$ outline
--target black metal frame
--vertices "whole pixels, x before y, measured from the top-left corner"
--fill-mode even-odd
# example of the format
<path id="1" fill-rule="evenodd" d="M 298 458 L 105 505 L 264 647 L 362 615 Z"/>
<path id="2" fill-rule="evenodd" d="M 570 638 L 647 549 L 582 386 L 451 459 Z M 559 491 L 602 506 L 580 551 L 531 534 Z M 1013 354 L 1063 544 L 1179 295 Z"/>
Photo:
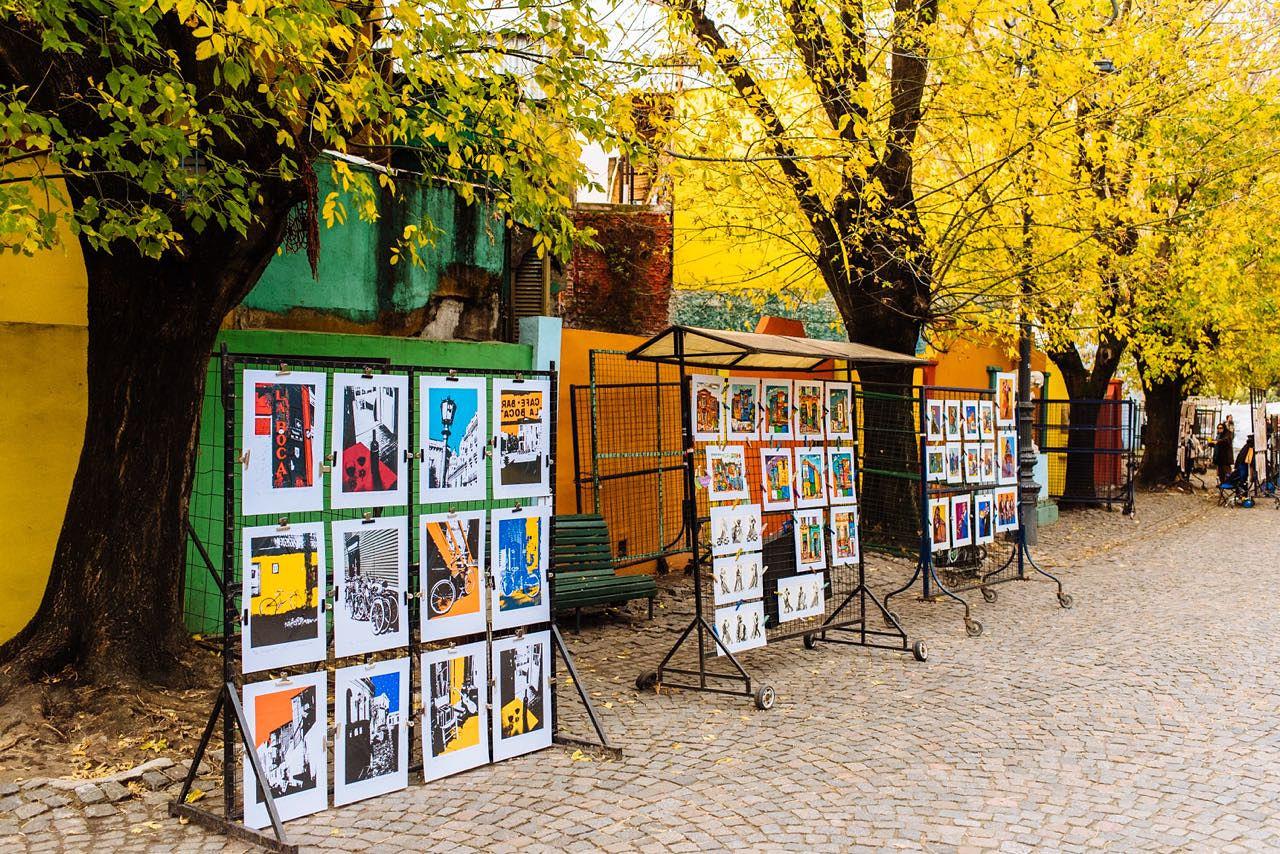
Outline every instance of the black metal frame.
<path id="1" fill-rule="evenodd" d="M 550 380 L 550 404 L 548 476 L 551 486 L 548 543 L 553 540 L 557 442 L 558 376 L 553 362 L 549 371 L 490 370 L 389 364 L 388 360 L 297 357 L 274 354 L 230 354 L 224 344 L 220 352 L 224 436 L 223 475 L 223 517 L 224 539 L 220 572 L 188 520 L 187 527 L 224 603 L 221 647 L 222 679 L 207 722 L 178 795 L 169 805 L 169 815 L 185 818 L 207 828 L 270 850 L 294 854 L 299 847 L 287 839 L 271 790 L 263 785 L 264 802 L 270 819 L 271 834 L 245 827 L 236 797 L 236 732 L 259 782 L 266 776 L 251 742 L 248 723 L 239 698 L 241 675 L 233 665 L 237 655 L 231 644 L 240 627 L 239 591 L 234 584 L 235 534 L 240 522 L 235 512 L 236 420 L 236 365 L 275 363 L 283 370 L 297 368 L 365 370 L 373 364 L 380 370 L 407 374 L 410 435 L 417 429 L 414 406 L 418 376 L 539 377 Z M 609 741 L 556 622 L 554 595 L 554 550 L 548 547 L 547 590 L 550 620 L 509 631 L 514 637 L 545 629 L 549 634 L 551 731 L 554 744 L 599 748 L 617 758 L 622 752 Z M 223 750 L 222 763 L 223 808 L 221 813 L 187 802 L 220 717 L 222 721 Z M 559 733 L 556 653 L 560 656 L 599 741 L 594 742 Z M 422 710 L 414 708 L 419 699 L 414 677 L 424 644 L 418 636 L 417 622 L 411 609 L 405 617 L 409 622 L 409 643 L 404 653 L 409 659 L 409 729 L 415 728 Z M 332 669 L 331 660 L 278 670 L 291 672 L 305 667 Z M 415 516 L 416 495 L 410 478 L 407 515 Z M 491 642 L 494 631 L 487 626 L 484 638 Z M 411 763 L 409 771 L 421 770 L 420 763 Z M 409 595 L 411 606 L 417 597 Z"/>
<path id="2" fill-rule="evenodd" d="M 1089 506 L 1104 506 L 1110 511 L 1118 502 L 1124 514 L 1132 516 L 1135 511 L 1137 409 L 1134 401 L 1126 399 L 1040 399 L 1033 402 L 1032 407 L 1039 415 L 1031 425 L 1041 440 L 1038 444 L 1041 454 L 1051 458 L 1061 456 L 1066 466 L 1073 456 L 1092 456 L 1095 462 L 1099 458 L 1117 458 L 1123 468 L 1123 483 L 1119 485 L 1118 495 L 1109 490 L 1106 495 L 1092 496 L 1073 496 L 1064 494 L 1070 487 L 1065 481 L 1061 493 L 1047 483 L 1048 494 L 1059 503 Z M 1115 409 L 1119 423 L 1112 425 L 1070 425 L 1070 414 L 1072 407 L 1092 407 L 1101 411 L 1108 406 Z M 1071 447 L 1071 434 L 1091 433 L 1095 435 L 1112 431 L 1120 436 L 1122 446 L 1114 448 L 1098 448 L 1096 439 L 1089 449 Z M 1060 423 L 1049 423 L 1047 415 L 1048 407 L 1067 407 L 1067 421 Z M 1050 431 L 1060 431 L 1067 437 L 1066 445 L 1051 444 L 1046 440 Z"/>

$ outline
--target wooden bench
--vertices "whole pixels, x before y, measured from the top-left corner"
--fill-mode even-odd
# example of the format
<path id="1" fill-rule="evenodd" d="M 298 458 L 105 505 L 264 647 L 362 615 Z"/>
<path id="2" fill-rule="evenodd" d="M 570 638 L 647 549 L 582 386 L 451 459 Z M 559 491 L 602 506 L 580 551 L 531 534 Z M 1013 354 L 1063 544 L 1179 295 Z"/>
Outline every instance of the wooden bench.
<path id="1" fill-rule="evenodd" d="M 556 516 L 552 548 L 552 590 L 557 612 L 575 611 L 576 631 L 580 630 L 581 608 L 599 605 L 621 605 L 631 600 L 648 598 L 649 619 L 653 619 L 653 604 L 656 593 L 656 583 L 651 575 L 618 575 L 613 568 L 609 533 L 603 517 L 597 514 Z"/>

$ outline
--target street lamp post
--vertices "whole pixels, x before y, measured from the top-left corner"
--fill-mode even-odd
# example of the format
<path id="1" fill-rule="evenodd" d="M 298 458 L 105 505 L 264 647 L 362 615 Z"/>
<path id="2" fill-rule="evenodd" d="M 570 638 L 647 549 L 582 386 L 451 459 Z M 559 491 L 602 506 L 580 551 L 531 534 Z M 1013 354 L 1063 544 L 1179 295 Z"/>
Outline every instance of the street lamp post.
<path id="1" fill-rule="evenodd" d="M 1024 314 L 1020 321 L 1017 414 L 1019 457 L 1019 512 L 1024 534 L 1024 540 L 1027 545 L 1035 545 L 1038 540 L 1038 499 L 1040 486 L 1036 483 L 1034 472 L 1037 456 L 1034 448 L 1032 422 L 1034 405 L 1031 398 L 1031 324 Z"/>
<path id="2" fill-rule="evenodd" d="M 451 434 L 451 429 L 456 413 L 456 404 L 451 397 L 447 396 L 441 401 L 441 417 L 443 445 L 444 444 L 440 488 L 447 487 L 448 468 L 450 455 L 449 439 Z"/>

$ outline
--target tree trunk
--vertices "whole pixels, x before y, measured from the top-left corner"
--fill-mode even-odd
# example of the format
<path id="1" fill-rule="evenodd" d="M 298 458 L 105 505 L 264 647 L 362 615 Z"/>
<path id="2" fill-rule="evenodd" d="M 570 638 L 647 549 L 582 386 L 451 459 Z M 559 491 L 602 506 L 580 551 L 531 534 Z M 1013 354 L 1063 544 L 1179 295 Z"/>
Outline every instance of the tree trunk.
<path id="1" fill-rule="evenodd" d="M 279 192 L 279 208 L 267 209 L 246 237 L 208 232 L 186 243 L 186 257 L 171 251 L 159 260 L 141 258 L 127 245 L 106 253 L 84 245 L 88 283 L 87 415 L 84 441 L 48 583 L 38 611 L 27 626 L 0 650 L 6 673 L 20 679 L 34 679 L 72 667 L 81 677 L 100 682 L 181 681 L 177 657 L 186 639 L 182 621 L 187 507 L 193 478 L 193 459 L 209 355 L 223 317 L 255 284 L 279 240 L 291 195 Z"/>
<path id="2" fill-rule="evenodd" d="M 1048 353 L 1062 373 L 1069 399 L 1064 487 L 1060 503 L 1066 507 L 1095 504 L 1098 500 L 1097 471 L 1099 433 L 1100 423 L 1101 405 L 1124 350 L 1124 344 L 1105 337 L 1098 348 L 1093 369 L 1087 369 L 1077 349 L 1073 347 Z"/>
<path id="3" fill-rule="evenodd" d="M 1137 476 L 1138 483 L 1147 486 L 1167 486 L 1177 481 L 1179 476 L 1179 458 L 1182 450 L 1179 446 L 1179 426 L 1181 414 L 1181 405 L 1185 397 L 1185 380 L 1181 374 L 1149 381 L 1144 373 L 1141 378 L 1144 392 L 1147 423 L 1144 439 L 1144 450 Z"/>
<path id="4" fill-rule="evenodd" d="M 921 531 L 919 436 L 916 425 L 916 404 L 912 391 L 914 368 L 907 366 L 868 366 L 857 369 L 864 396 L 862 403 L 862 487 L 859 511 L 864 540 L 878 547 L 913 551 L 919 547 Z"/>

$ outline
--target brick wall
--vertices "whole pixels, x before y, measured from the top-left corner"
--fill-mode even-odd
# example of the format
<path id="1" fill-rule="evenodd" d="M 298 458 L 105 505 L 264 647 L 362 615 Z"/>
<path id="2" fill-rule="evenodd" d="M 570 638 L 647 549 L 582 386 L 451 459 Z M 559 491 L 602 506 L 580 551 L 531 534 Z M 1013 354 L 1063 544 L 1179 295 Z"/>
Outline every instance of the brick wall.
<path id="1" fill-rule="evenodd" d="M 574 217 L 578 227 L 593 229 L 599 248 L 575 247 L 564 287 L 559 296 L 559 308 L 566 327 L 643 335 L 655 334 L 669 326 L 672 288 L 672 230 L 669 211 L 662 209 L 622 205 L 581 205 L 575 210 Z"/>

